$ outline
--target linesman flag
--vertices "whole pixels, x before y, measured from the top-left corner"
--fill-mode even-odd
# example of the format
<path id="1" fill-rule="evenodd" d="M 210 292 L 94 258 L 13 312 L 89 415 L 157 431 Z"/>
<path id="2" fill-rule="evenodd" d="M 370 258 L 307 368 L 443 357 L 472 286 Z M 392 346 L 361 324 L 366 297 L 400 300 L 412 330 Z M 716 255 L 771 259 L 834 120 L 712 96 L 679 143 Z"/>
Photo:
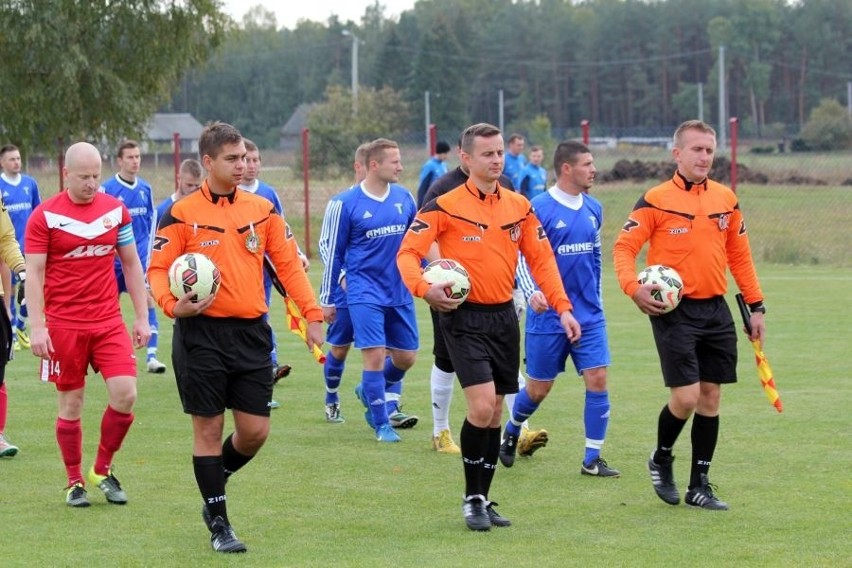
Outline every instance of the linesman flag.
<path id="1" fill-rule="evenodd" d="M 285 299 L 286 312 L 288 328 L 305 342 L 307 343 L 307 322 L 302 316 L 300 311 L 292 299 L 288 296 L 285 288 L 280 280 L 274 267 L 268 258 L 264 256 L 264 269 L 269 276 L 275 289 Z M 325 364 L 326 357 L 318 346 L 314 345 L 312 351 L 314 357 L 318 363 Z"/>
<path id="2" fill-rule="evenodd" d="M 301 337 L 303 341 L 307 342 L 307 322 L 302 316 L 297 306 L 291 298 L 288 296 L 285 298 L 287 321 L 290 331 Z M 325 364 L 326 357 L 318 346 L 314 345 L 312 351 L 314 357 L 319 364 Z"/>
<path id="3" fill-rule="evenodd" d="M 761 348 L 759 340 L 753 340 L 751 343 L 755 354 L 755 358 L 758 371 L 758 375 L 764 391 L 769 401 L 780 414 L 783 409 L 782 402 L 774 380 L 773 372 L 765 355 Z M 736 298 L 739 308 L 747 333 L 751 335 L 750 315 L 742 294 L 737 293 Z"/>

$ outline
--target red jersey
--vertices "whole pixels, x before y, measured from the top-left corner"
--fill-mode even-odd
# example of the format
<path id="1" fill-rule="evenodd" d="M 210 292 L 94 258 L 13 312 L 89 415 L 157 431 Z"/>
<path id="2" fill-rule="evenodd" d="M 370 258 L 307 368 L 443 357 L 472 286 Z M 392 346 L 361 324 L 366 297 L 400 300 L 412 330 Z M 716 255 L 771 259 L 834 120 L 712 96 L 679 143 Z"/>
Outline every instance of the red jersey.
<path id="1" fill-rule="evenodd" d="M 61 192 L 38 206 L 33 212 L 26 227 L 25 240 L 25 254 L 46 254 L 44 285 L 44 312 L 47 325 L 52 328 L 66 328 L 89 329 L 102 326 L 111 320 L 123 321 L 120 310 L 118 288 L 113 267 L 117 246 L 133 243 L 131 231 L 128 240 L 119 241 L 119 233 L 122 228 L 122 239 L 127 239 L 125 232 L 129 230 L 131 219 L 128 209 L 118 200 L 104 193 L 96 193 L 93 202 L 84 204 L 73 203 L 66 192 Z"/>

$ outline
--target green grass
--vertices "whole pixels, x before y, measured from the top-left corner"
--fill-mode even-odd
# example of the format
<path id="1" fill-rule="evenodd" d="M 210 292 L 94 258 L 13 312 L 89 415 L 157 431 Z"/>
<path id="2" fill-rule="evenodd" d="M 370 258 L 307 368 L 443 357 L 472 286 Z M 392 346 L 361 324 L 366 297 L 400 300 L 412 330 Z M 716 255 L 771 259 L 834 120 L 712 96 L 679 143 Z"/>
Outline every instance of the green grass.
<path id="1" fill-rule="evenodd" d="M 23 351 L 6 369 L 10 395 L 9 438 L 22 448 L 16 458 L 0 460 L 0 521 L 4 566 L 170 566 L 187 565 L 298 566 L 653 566 L 849 566 L 852 507 L 850 476 L 849 381 L 852 371 L 848 351 L 852 330 L 846 317 L 852 274 L 846 269 L 811 266 L 759 266 L 769 311 L 767 350 L 786 409 L 777 415 L 761 391 L 747 344 L 741 341 L 740 383 L 724 389 L 720 442 L 711 473 L 731 511 L 709 512 L 665 505 L 653 494 L 644 465 L 655 438 L 656 417 L 666 399 L 648 322 L 616 288 L 611 271 L 607 270 L 605 296 L 610 326 L 612 419 L 604 456 L 624 474 L 620 479 L 593 479 L 578 475 L 583 450 L 581 381 L 564 374 L 532 422 L 551 431 L 551 444 L 533 457 L 497 472 L 491 495 L 516 525 L 486 534 L 470 533 L 461 519 L 462 470 L 458 459 L 432 453 L 429 384 L 431 336 L 424 304 L 418 301 L 422 335 L 420 359 L 406 378 L 405 409 L 422 417 L 416 429 L 402 432 L 403 443 L 380 447 L 363 422 L 361 408 L 351 391 L 360 372 L 359 353 L 352 352 L 341 390 L 345 425 L 324 423 L 322 371 L 292 333 L 282 331 L 283 307 L 277 299 L 273 309 L 283 360 L 294 366 L 293 374 L 274 390 L 283 407 L 273 412 L 271 437 L 259 456 L 229 483 L 229 513 L 250 553 L 236 558 L 219 557 L 210 551 L 192 471 L 190 419 L 181 411 L 171 371 L 162 377 L 140 372 L 136 421 L 116 461 L 116 471 L 131 499 L 127 507 L 109 506 L 95 488 L 89 510 L 71 510 L 64 505 L 64 472 L 54 438 L 55 390 L 37 380 L 35 358 Z M 106 392 L 99 376 L 91 376 L 84 418 L 84 469 L 92 465 Z M 688 474 L 688 429 L 676 446 L 678 481 L 684 488 Z M 450 420 L 457 435 L 466 406 L 457 386 Z M 170 326 L 161 318 L 161 359 L 169 361 Z"/>

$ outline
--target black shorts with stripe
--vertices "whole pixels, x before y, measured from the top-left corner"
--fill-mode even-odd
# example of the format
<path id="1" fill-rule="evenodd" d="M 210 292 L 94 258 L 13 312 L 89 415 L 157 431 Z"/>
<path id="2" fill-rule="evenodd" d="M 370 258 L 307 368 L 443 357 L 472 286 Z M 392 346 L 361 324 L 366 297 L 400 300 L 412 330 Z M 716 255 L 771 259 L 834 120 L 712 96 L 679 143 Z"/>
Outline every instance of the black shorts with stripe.
<path id="1" fill-rule="evenodd" d="M 684 298 L 676 309 L 662 315 L 649 317 L 660 359 L 664 382 L 667 387 L 685 386 L 701 381 L 720 384 L 737 382 L 737 341 L 735 325 L 729 307 L 723 296 L 707 299 L 696 299 Z"/>
<path id="2" fill-rule="evenodd" d="M 455 311 L 439 313 L 439 322 L 443 339 L 462 388 L 494 381 L 496 394 L 509 394 L 518 392 L 518 374 L 520 362 L 520 332 L 517 315 L 512 300 L 503 304 L 489 305 L 464 302 Z"/>
<path id="3" fill-rule="evenodd" d="M 271 331 L 269 325 L 261 318 L 249 319 L 200 316 L 177 319 L 174 327 L 172 360 L 183 409 L 187 414 L 203 416 L 215 416 L 230 408 L 255 415 L 269 416 L 273 385 L 271 357 Z"/>

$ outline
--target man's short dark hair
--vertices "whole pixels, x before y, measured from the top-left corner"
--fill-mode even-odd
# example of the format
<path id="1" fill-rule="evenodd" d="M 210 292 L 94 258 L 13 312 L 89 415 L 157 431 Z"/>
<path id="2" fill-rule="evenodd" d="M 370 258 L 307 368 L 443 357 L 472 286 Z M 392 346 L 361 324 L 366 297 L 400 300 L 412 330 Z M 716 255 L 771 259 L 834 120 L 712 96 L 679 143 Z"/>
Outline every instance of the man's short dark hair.
<path id="1" fill-rule="evenodd" d="M 135 149 L 140 148 L 140 144 L 136 141 L 131 139 L 127 139 L 120 142 L 116 150 L 116 156 L 119 158 L 123 158 L 123 154 L 125 150 L 131 149 Z"/>
<path id="2" fill-rule="evenodd" d="M 259 149 L 257 145 L 251 140 L 243 137 L 243 141 L 245 145 L 247 153 L 248 152 L 252 152 L 257 151 L 259 155 Z"/>
<path id="3" fill-rule="evenodd" d="M 447 142 L 442 140 L 437 142 L 435 150 L 436 154 L 442 154 L 449 153 L 451 148 Z"/>
<path id="4" fill-rule="evenodd" d="M 460 146 L 463 151 L 468 154 L 472 151 L 475 138 L 480 137 L 490 138 L 501 134 L 499 127 L 486 123 L 477 123 L 466 128 L 462 134 L 460 140 Z"/>
<path id="5" fill-rule="evenodd" d="M 191 159 L 186 159 L 180 164 L 179 171 L 180 174 L 186 174 L 196 178 L 200 178 L 203 177 L 203 167 L 197 160 L 189 158 Z"/>
<path id="6" fill-rule="evenodd" d="M 365 165 L 369 166 L 369 163 L 374 160 L 378 161 L 383 160 L 385 151 L 391 149 L 398 149 L 399 147 L 397 142 L 384 138 L 378 138 L 369 143 L 365 152 Z"/>
<path id="7" fill-rule="evenodd" d="M 199 148 L 199 153 L 202 157 L 206 155 L 213 159 L 217 157 L 224 145 L 239 144 L 243 139 L 242 135 L 236 128 L 229 124 L 216 121 L 207 124 L 200 135 L 198 144 Z"/>
<path id="8" fill-rule="evenodd" d="M 590 153 L 589 147 L 577 141 L 569 140 L 560 143 L 557 147 L 554 153 L 554 170 L 556 175 L 559 176 L 563 164 L 568 163 L 572 165 L 576 163 L 577 159 L 580 154 Z"/>
<path id="9" fill-rule="evenodd" d="M 16 145 L 12 144 L 8 144 L 3 146 L 0 149 L 0 159 L 2 159 L 7 153 L 15 151 L 20 151 L 18 147 Z"/>

